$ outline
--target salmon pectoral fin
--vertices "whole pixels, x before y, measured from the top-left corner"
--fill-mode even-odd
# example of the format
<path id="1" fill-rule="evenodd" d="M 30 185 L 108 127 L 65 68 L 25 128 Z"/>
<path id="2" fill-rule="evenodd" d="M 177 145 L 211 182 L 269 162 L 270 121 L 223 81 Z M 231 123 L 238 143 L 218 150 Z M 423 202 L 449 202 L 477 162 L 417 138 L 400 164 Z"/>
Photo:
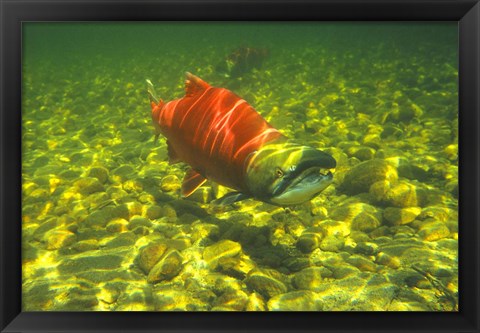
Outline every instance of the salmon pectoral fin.
<path id="1" fill-rule="evenodd" d="M 193 193 L 196 189 L 205 183 L 207 179 L 201 175 L 197 172 L 190 168 L 189 168 L 186 173 L 184 178 L 182 184 L 181 192 L 183 197 L 187 197 Z"/>
<path id="2" fill-rule="evenodd" d="M 231 192 L 218 199 L 211 201 L 212 204 L 219 205 L 227 205 L 250 198 L 251 197 L 247 195 L 240 192 Z"/>
<path id="3" fill-rule="evenodd" d="M 167 150 L 169 162 L 169 164 L 175 164 L 181 161 L 177 155 L 175 151 L 169 141 L 167 139 Z"/>
<path id="4" fill-rule="evenodd" d="M 198 77 L 188 72 L 186 72 L 185 88 L 186 96 L 193 96 L 199 93 L 203 93 L 204 90 L 210 87 L 210 85 L 209 84 Z"/>

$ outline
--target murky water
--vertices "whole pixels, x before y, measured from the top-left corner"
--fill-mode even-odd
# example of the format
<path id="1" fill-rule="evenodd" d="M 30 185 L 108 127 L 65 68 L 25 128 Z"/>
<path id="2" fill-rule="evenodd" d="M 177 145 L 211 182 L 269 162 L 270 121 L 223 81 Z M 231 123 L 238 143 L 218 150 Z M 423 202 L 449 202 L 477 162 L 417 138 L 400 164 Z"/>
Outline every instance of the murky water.
<path id="1" fill-rule="evenodd" d="M 23 58 L 22 143 L 23 151 L 23 311 L 149 310 L 228 311 L 299 310 L 304 311 L 458 311 L 458 118 L 457 23 L 170 23 L 29 23 L 24 25 Z M 227 88 L 251 104 L 272 126 L 299 144 L 314 147 L 331 155 L 337 161 L 332 184 L 310 201 L 286 209 L 253 199 L 222 205 L 210 203 L 231 191 L 227 188 L 209 181 L 187 198 L 181 198 L 182 179 L 188 166 L 183 163 L 169 164 L 166 139 L 155 140 L 145 79 L 150 79 L 159 97 L 166 102 L 183 97 L 186 71 L 195 74 L 213 86 Z"/>

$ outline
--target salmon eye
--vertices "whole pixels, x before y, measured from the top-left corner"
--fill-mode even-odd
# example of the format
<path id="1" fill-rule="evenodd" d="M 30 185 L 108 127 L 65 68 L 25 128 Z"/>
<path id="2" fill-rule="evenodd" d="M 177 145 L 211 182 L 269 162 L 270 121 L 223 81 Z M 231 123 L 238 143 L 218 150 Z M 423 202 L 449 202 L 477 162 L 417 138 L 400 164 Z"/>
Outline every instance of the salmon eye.
<path id="1" fill-rule="evenodd" d="M 284 173 L 283 172 L 280 168 L 277 167 L 275 171 L 275 174 L 277 178 L 279 178 L 283 177 Z"/>

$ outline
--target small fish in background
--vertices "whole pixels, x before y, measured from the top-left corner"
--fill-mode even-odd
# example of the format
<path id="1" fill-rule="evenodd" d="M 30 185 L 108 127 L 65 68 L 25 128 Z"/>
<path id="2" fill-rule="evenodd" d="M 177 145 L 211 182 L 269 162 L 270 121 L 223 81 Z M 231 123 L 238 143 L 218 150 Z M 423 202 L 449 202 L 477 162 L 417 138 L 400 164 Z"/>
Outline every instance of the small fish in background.
<path id="1" fill-rule="evenodd" d="M 292 142 L 272 126 L 244 100 L 227 89 L 213 87 L 195 75 L 186 72 L 185 97 L 165 103 L 157 97 L 151 82 L 147 80 L 148 90 L 152 111 L 152 119 L 157 139 L 160 134 L 167 138 L 168 152 L 170 163 L 185 162 L 190 166 L 184 178 L 181 190 L 184 197 L 189 196 L 208 179 L 237 191 L 226 195 L 215 202 L 221 204 L 228 204 L 248 198 L 252 198 L 279 206 L 297 205 L 310 200 L 316 196 L 333 181 L 332 169 L 336 167 L 336 161 L 331 155 L 311 147 Z"/>
<path id="2" fill-rule="evenodd" d="M 254 69 L 259 69 L 267 58 L 269 54 L 268 49 L 264 48 L 239 47 L 226 57 L 224 61 L 217 66 L 217 72 L 222 73 L 225 77 L 232 78 L 238 78 L 246 74 Z"/>

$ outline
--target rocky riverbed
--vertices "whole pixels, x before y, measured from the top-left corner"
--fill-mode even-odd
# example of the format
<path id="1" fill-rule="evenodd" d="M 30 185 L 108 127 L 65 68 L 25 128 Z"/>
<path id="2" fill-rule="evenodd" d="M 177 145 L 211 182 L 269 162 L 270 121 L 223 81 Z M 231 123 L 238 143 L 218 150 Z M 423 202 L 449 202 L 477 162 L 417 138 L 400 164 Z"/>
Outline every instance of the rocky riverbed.
<path id="1" fill-rule="evenodd" d="M 102 53 L 85 56 L 66 52 L 64 64 L 28 54 L 24 64 L 22 130 L 23 159 L 23 311 L 173 311 L 457 311 L 458 303 L 458 128 L 456 46 L 433 40 L 426 34 L 424 42 L 410 45 L 394 34 L 389 40 L 377 40 L 367 45 L 343 36 L 336 48 L 320 41 L 305 41 L 281 46 L 270 44 L 270 56 L 262 67 L 230 81 L 214 72 L 217 62 L 236 44 L 232 42 L 202 48 L 194 55 L 187 53 L 187 44 L 160 54 L 130 51 L 130 57 L 113 59 Z M 249 199 L 227 207 L 208 203 L 229 190 L 209 182 L 190 197 L 182 200 L 179 193 L 186 165 L 168 163 L 166 143 L 162 137 L 155 146 L 144 78 L 150 78 L 165 101 L 183 96 L 183 73 L 188 70 L 215 86 L 227 86 L 252 104 L 271 124 L 296 141 L 316 147 L 332 154 L 338 162 L 333 184 L 309 203 L 286 209 Z"/>

